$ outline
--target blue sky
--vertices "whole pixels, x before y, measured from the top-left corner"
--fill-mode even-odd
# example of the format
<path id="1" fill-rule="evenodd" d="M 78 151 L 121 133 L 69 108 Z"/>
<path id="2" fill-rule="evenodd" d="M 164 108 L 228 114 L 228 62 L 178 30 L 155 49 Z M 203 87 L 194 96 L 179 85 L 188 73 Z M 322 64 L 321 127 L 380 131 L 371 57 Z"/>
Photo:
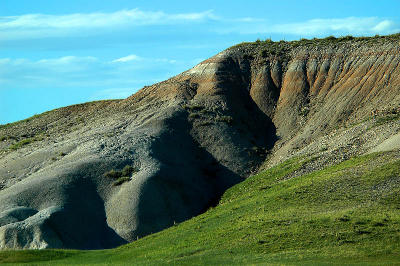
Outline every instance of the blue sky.
<path id="1" fill-rule="evenodd" d="M 388 34 L 400 32 L 400 0 L 387 1 L 315 1 L 311 0 L 297 1 L 292 0 L 272 1 L 220 1 L 216 0 L 186 1 L 114 0 L 110 1 L 76 0 L 63 1 L 45 0 L 0 0 L 0 124 L 16 121 L 58 107 L 95 100 L 127 97 L 143 87 L 168 78 L 192 67 L 199 62 L 236 43 L 259 39 L 288 40 L 327 36 Z"/>

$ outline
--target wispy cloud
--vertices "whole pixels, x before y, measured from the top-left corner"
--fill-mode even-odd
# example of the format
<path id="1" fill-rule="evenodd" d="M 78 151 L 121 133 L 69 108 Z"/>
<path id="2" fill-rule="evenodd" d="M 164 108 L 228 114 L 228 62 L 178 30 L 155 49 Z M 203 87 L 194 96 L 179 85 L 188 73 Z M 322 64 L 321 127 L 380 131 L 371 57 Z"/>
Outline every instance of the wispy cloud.
<path id="1" fill-rule="evenodd" d="M 349 18 L 331 19 L 314 19 L 301 23 L 297 23 L 278 25 L 276 25 L 271 29 L 275 32 L 282 32 L 290 34 L 305 35 L 309 36 L 313 35 L 330 34 L 339 34 L 343 33 L 354 34 L 386 34 L 395 32 L 399 30 L 398 26 L 394 21 L 372 17 L 347 17 Z"/>
<path id="2" fill-rule="evenodd" d="M 37 60 L 32 60 L 24 58 L 11 59 L 7 58 L 0 59 L 0 79 L 1 77 L 0 85 L 6 86 L 18 83 L 18 84 L 22 84 L 26 87 L 32 86 L 34 84 L 47 81 L 51 82 L 62 76 L 66 77 L 68 76 L 72 79 L 76 80 L 77 77 L 82 77 L 86 71 L 99 63 L 99 59 L 91 56 L 80 57 L 74 56 L 63 56 L 65 57 L 52 58 L 48 58 Z"/>
<path id="3" fill-rule="evenodd" d="M 171 14 L 160 11 L 143 11 L 139 9 L 127 9 L 109 13 L 104 13 L 100 12 L 94 13 L 81 13 L 62 15 L 28 14 L 17 16 L 0 16 L 0 40 L 27 39 L 32 38 L 55 37 L 67 36 L 73 34 L 77 34 L 95 29 L 110 29 L 139 26 L 156 25 L 165 25 L 186 23 L 217 19 L 212 10 L 195 13 L 185 13 Z M 93 33 L 99 33 L 94 30 Z"/>
<path id="4" fill-rule="evenodd" d="M 137 61 L 141 60 L 141 57 L 140 57 L 136 55 L 132 54 L 130 55 L 116 59 L 111 62 L 116 63 L 120 62 L 118 63 L 120 63 L 132 61 Z"/>
<path id="5" fill-rule="evenodd" d="M 19 88 L 86 88 L 99 88 L 111 95 L 111 92 L 106 90 L 109 88 L 124 88 L 117 91 L 112 89 L 113 95 L 124 95 L 133 88 L 139 88 L 145 85 L 149 85 L 175 75 L 192 66 L 192 62 L 165 58 L 149 58 L 131 54 L 126 56 L 111 60 L 89 56 L 66 56 L 54 58 L 45 58 L 37 60 L 32 60 L 25 58 L 0 58 L 0 88 L 6 89 Z M 140 64 L 136 64 L 139 59 Z"/>
<path id="6" fill-rule="evenodd" d="M 201 28 L 205 32 L 211 32 L 219 34 L 235 33 L 251 35 L 264 34 L 277 34 L 303 36 L 318 36 L 330 34 L 340 35 L 345 34 L 361 35 L 378 34 L 388 34 L 400 31 L 399 23 L 390 19 L 375 17 L 354 17 L 319 19 L 319 18 L 293 23 L 274 23 L 264 18 L 246 17 L 230 19 L 218 16 L 211 10 L 189 13 L 168 13 L 161 11 L 144 11 L 136 8 L 107 13 L 101 12 L 68 14 L 62 15 L 28 14 L 17 16 L 0 16 L 0 41 L 4 41 L 51 38 L 58 37 L 88 36 L 112 34 L 119 31 L 130 30 L 147 26 L 174 25 L 190 25 L 194 22 L 210 26 Z M 213 24 L 205 24 L 210 21 Z"/>
<path id="7" fill-rule="evenodd" d="M 37 61 L 37 63 L 48 64 L 67 64 L 76 63 L 89 62 L 93 62 L 98 61 L 98 58 L 90 56 L 81 57 L 73 56 L 63 56 L 63 57 L 47 59 L 42 59 Z"/>
<path id="8" fill-rule="evenodd" d="M 235 21 L 242 22 L 230 28 L 217 29 L 218 32 L 223 33 L 229 33 L 236 32 L 242 34 L 280 34 L 302 36 L 318 36 L 332 34 L 337 35 L 348 34 L 359 35 L 382 34 L 388 34 L 400 31 L 400 24 L 392 20 L 375 17 L 348 17 L 346 18 L 316 19 L 307 20 L 303 22 L 293 23 L 274 24 L 262 19 L 248 18 L 238 19 Z"/>

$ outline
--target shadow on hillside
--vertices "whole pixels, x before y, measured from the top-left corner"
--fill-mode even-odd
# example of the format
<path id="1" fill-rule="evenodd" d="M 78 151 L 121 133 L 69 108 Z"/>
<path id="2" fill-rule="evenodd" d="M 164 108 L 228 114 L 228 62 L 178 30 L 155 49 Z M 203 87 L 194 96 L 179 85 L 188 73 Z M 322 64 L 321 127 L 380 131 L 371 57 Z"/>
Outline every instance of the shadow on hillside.
<path id="1" fill-rule="evenodd" d="M 156 174 L 150 176 L 141 189 L 141 194 L 138 209 L 138 226 L 131 238 L 141 237 L 161 230 L 198 215 L 217 203 L 220 197 L 225 190 L 243 180 L 239 175 L 226 168 L 196 142 L 190 134 L 191 125 L 187 120 L 187 115 L 183 111 L 165 122 L 164 131 L 151 145 L 152 157 L 159 161 L 160 167 Z"/>
<path id="2" fill-rule="evenodd" d="M 138 223 L 137 230 L 129 237 L 133 239 L 154 233 L 203 213 L 209 208 L 217 205 L 223 193 L 232 186 L 242 181 L 244 177 L 226 167 L 223 162 L 218 162 L 215 157 L 198 143 L 190 134 L 193 125 L 187 119 L 187 114 L 183 111 L 175 114 L 173 118 L 168 119 L 163 122 L 163 132 L 151 145 L 152 157 L 160 162 L 160 167 L 156 174 L 150 176 L 141 188 L 138 209 Z M 245 155 L 241 154 L 248 164 L 254 161 L 258 164 L 262 162 L 264 153 L 251 150 L 252 146 L 262 147 L 267 150 L 272 147 L 276 140 L 275 129 L 270 119 L 255 106 L 247 96 L 242 98 L 244 103 L 252 106 L 250 111 L 242 107 L 249 117 L 255 118 L 248 129 L 236 124 L 229 128 L 236 137 L 231 139 L 231 145 L 240 145 L 249 151 Z M 251 140 L 240 138 L 240 132 L 241 128 L 251 134 L 253 130 L 260 129 L 259 136 L 250 135 Z M 241 114 L 232 114 L 238 120 Z M 236 158 L 239 164 L 240 158 Z"/>
<path id="3" fill-rule="evenodd" d="M 80 166 L 78 170 L 74 172 L 73 181 L 64 186 L 62 193 L 64 198 L 62 208 L 58 211 L 52 214 L 48 221 L 48 225 L 54 230 L 62 242 L 65 248 L 82 249 L 102 249 L 113 248 L 128 242 L 120 237 L 113 229 L 108 226 L 103 200 L 99 195 L 96 186 L 90 176 L 98 174 L 97 171 L 105 166 L 101 164 L 88 163 Z"/>

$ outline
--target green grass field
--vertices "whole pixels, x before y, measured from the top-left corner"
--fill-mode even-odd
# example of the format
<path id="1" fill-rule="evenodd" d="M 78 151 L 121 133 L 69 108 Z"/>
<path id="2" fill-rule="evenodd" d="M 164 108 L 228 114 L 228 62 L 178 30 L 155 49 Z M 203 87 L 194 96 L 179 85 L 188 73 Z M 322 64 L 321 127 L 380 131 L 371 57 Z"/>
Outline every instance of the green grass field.
<path id="1" fill-rule="evenodd" d="M 158 233 L 148 236 L 133 243 L 109 250 L 87 251 L 63 250 L 6 251 L 0 252 L 0 263 L 14 263 L 19 264 L 26 262 L 39 265 L 48 264 L 82 264 L 124 265 L 131 264 L 145 265 L 174 264 L 180 265 L 193 264 L 215 265 L 228 264 L 299 264 L 303 265 L 346 264 L 370 264 L 389 265 L 400 264 L 400 155 L 395 152 L 387 152 L 358 157 L 313 173 L 285 180 L 287 175 L 300 168 L 306 159 L 299 158 L 290 160 L 250 178 L 228 190 L 223 196 L 218 206 L 199 216 Z"/>

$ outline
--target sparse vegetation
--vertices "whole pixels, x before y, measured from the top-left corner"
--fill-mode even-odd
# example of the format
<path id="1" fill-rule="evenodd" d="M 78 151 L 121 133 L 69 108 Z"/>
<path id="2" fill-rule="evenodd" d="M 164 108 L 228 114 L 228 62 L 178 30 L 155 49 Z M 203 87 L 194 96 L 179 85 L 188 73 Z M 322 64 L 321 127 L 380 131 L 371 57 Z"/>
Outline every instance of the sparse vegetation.
<path id="1" fill-rule="evenodd" d="M 204 106 L 200 105 L 190 105 L 186 104 L 181 107 L 184 108 L 189 113 L 188 118 L 191 119 L 196 119 L 205 118 L 208 116 L 213 116 L 213 113 L 205 108 Z"/>
<path id="2" fill-rule="evenodd" d="M 126 165 L 122 170 L 121 172 L 122 176 L 130 176 L 134 173 L 138 172 L 140 170 L 138 169 L 137 168 L 130 165 Z"/>
<path id="3" fill-rule="evenodd" d="M 265 156 L 267 154 L 267 150 L 266 149 L 261 147 L 253 146 L 250 150 L 250 155 L 251 153 L 256 154 L 260 156 Z"/>
<path id="4" fill-rule="evenodd" d="M 391 115 L 387 115 L 380 117 L 377 118 L 375 123 L 374 126 L 379 126 L 389 122 L 392 121 L 400 119 L 400 114 L 389 114 Z"/>
<path id="5" fill-rule="evenodd" d="M 129 181 L 134 173 L 136 173 L 140 170 L 139 169 L 130 165 L 126 165 L 122 170 L 118 170 L 112 169 L 104 174 L 105 177 L 113 179 L 117 179 L 113 182 L 113 186 L 118 186 L 125 182 Z"/>
<path id="6" fill-rule="evenodd" d="M 195 119 L 200 118 L 200 115 L 197 113 L 190 113 L 188 117 L 192 119 Z"/>
<path id="7" fill-rule="evenodd" d="M 278 57 L 282 58 L 287 57 L 291 49 L 301 46 L 331 45 L 334 45 L 347 42 L 352 42 L 367 43 L 369 44 L 374 43 L 378 43 L 384 41 L 400 41 L 400 33 L 392 34 L 393 35 L 366 37 L 354 37 L 350 35 L 340 37 L 330 36 L 323 38 L 315 38 L 311 39 L 301 38 L 300 40 L 286 41 L 283 40 L 274 42 L 270 39 L 262 40 L 258 39 L 254 42 L 244 42 L 234 46 L 230 49 L 247 46 L 251 46 L 253 51 L 257 51 L 258 55 L 262 58 Z"/>
<path id="8" fill-rule="evenodd" d="M 233 123 L 233 118 L 230 116 L 217 116 L 215 119 L 216 122 L 222 122 L 226 123 L 230 125 Z"/>
<path id="9" fill-rule="evenodd" d="M 198 105 L 194 105 L 184 104 L 186 105 L 182 105 L 182 109 L 183 108 L 188 111 L 190 112 L 199 111 L 205 108 L 204 106 Z"/>
<path id="10" fill-rule="evenodd" d="M 76 117 L 82 116 L 82 110 L 94 109 L 94 108 L 106 106 L 111 103 L 120 100 L 104 100 L 100 101 L 97 101 L 74 105 L 45 112 L 16 122 L 0 125 L 0 136 L 5 136 L 9 140 L 17 140 L 12 145 L 2 151 L 6 153 L 20 148 L 37 141 L 43 140 L 45 138 L 52 138 L 59 136 L 76 129 L 75 125 L 77 124 L 71 121 L 75 121 Z M 56 121 L 58 122 L 49 127 L 48 125 Z M 28 137 L 24 136 L 26 132 L 30 132 Z M 89 116 L 85 114 L 84 118 L 89 118 Z"/>
<path id="11" fill-rule="evenodd" d="M 118 178 L 114 183 L 113 181 L 113 186 L 118 186 L 124 183 L 125 182 L 130 181 L 131 178 L 127 176 L 125 176 Z"/>
<path id="12" fill-rule="evenodd" d="M 325 145 L 320 148 L 320 152 L 323 152 L 328 150 L 329 149 L 327 145 Z"/>
<path id="13" fill-rule="evenodd" d="M 116 179 L 122 176 L 122 175 L 121 171 L 117 171 L 113 169 L 111 169 L 111 170 L 105 173 L 104 176 L 108 178 Z"/>
<path id="14" fill-rule="evenodd" d="M 350 35 L 346 35 L 348 36 L 339 37 L 339 40 L 344 41 L 348 41 L 353 40 L 356 38 Z"/>
<path id="15" fill-rule="evenodd" d="M 310 110 L 308 106 L 303 107 L 301 110 L 300 109 L 299 115 L 305 117 L 309 114 Z"/>
<path id="16" fill-rule="evenodd" d="M 213 125 L 213 122 L 211 121 L 204 121 L 200 123 L 199 122 L 198 126 L 208 126 Z"/>
<path id="17" fill-rule="evenodd" d="M 25 139 L 24 139 L 18 142 L 11 145 L 10 145 L 9 149 L 14 150 L 16 150 L 37 140 L 38 139 L 32 138 L 27 138 Z"/>
<path id="18" fill-rule="evenodd" d="M 329 36 L 325 38 L 324 39 L 324 40 L 329 41 L 335 41 L 338 39 L 334 36 Z"/>
<path id="19" fill-rule="evenodd" d="M 286 47 L 282 45 L 278 42 L 266 42 L 262 49 L 259 51 L 259 55 L 264 58 L 266 58 L 270 56 L 283 56 L 287 51 Z"/>
<path id="20" fill-rule="evenodd" d="M 211 112 L 206 109 L 203 109 L 199 111 L 200 114 L 205 115 Z"/>

